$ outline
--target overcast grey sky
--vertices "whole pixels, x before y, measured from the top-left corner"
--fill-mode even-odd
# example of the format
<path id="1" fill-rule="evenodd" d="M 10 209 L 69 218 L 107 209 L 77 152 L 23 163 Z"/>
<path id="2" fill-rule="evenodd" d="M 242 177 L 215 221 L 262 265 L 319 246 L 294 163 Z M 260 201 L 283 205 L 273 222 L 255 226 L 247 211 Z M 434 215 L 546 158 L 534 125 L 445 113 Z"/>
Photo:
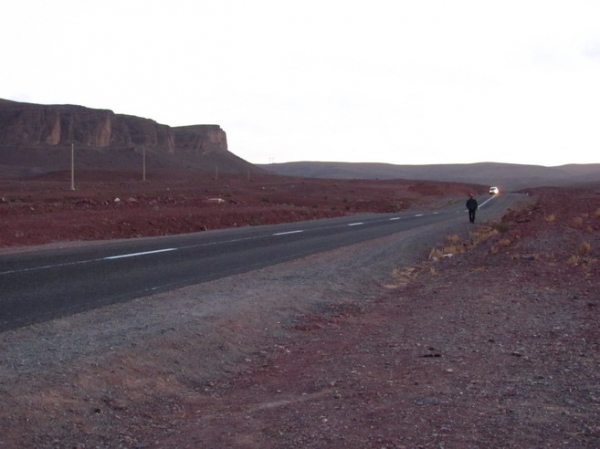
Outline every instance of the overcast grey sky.
<path id="1" fill-rule="evenodd" d="M 227 133 L 230 151 L 253 163 L 311 160 L 407 164 L 462 163 L 489 161 L 546 165 L 600 162 L 600 0 L 396 0 L 196 0 L 102 0 L 4 0 L 0 5 L 0 98 L 43 104 L 75 104 L 149 118 L 166 125 L 219 124 Z"/>

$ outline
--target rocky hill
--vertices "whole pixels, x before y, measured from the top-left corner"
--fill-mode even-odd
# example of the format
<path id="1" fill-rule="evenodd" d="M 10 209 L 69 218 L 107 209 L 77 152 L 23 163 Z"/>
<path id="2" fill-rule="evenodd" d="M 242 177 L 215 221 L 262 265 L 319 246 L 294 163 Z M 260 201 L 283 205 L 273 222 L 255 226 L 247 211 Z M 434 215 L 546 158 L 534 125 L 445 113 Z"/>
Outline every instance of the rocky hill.
<path id="1" fill-rule="evenodd" d="M 197 125 L 178 127 L 170 127 L 145 118 L 115 113 L 109 110 L 94 109 L 73 105 L 43 105 L 17 102 L 0 99 L 0 165 L 3 171 L 24 174 L 69 168 L 71 144 L 76 151 L 77 165 L 82 168 L 109 169 L 129 169 L 140 166 L 143 156 L 149 168 L 176 169 L 188 169 L 242 173 L 262 170 L 236 156 L 228 150 L 226 133 L 217 125 Z"/>
<path id="2" fill-rule="evenodd" d="M 587 164 L 581 165 L 573 164 L 554 167 L 486 162 L 487 163 L 458 164 L 402 165 L 375 163 L 313 162 L 312 161 L 259 165 L 264 169 L 280 175 L 318 178 L 341 179 L 391 179 L 424 180 L 471 183 L 492 186 L 499 186 L 504 190 L 516 190 L 530 187 L 551 186 L 583 185 L 600 181 L 600 164 Z"/>

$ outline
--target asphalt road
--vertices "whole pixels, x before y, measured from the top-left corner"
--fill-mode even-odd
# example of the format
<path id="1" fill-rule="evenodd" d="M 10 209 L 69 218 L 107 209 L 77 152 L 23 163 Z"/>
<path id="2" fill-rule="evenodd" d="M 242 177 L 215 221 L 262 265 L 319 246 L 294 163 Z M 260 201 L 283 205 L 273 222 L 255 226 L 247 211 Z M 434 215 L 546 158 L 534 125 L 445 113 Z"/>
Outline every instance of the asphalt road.
<path id="1" fill-rule="evenodd" d="M 53 250 L 0 255 L 0 332 L 148 295 L 256 269 L 320 252 L 447 220 L 468 220 L 464 203 L 459 204 L 434 212 L 407 212 L 395 214 L 374 214 L 269 226 L 247 227 L 157 238 L 124 240 Z M 489 213 L 506 210 L 515 198 L 515 193 L 491 197 L 478 198 L 480 205 L 477 220 L 484 220 Z"/>

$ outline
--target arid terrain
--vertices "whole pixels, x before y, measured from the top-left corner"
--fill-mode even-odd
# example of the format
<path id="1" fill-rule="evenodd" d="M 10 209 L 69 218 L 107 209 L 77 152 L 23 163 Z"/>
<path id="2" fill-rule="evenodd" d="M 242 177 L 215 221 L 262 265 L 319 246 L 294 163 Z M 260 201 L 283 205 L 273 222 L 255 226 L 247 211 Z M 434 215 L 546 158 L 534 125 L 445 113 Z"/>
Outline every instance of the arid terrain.
<path id="1" fill-rule="evenodd" d="M 600 334 L 599 317 L 600 185 L 583 188 L 538 188 L 528 190 L 503 217 L 481 215 L 475 226 L 464 217 L 445 224 L 402 233 L 263 269 L 0 334 L 0 448 L 406 448 L 600 448 Z M 128 172 L 107 184 L 105 174 L 89 172 L 71 192 L 68 173 L 48 174 L 36 180 L 0 180 L 0 253 L 30 250 L 32 245 L 68 245 L 81 241 L 146 236 L 327 217 L 353 213 L 433 209 L 463 202 L 468 191 L 486 195 L 487 187 L 410 181 L 312 180 L 270 177 L 150 177 L 145 184 Z"/>
<path id="2" fill-rule="evenodd" d="M 149 173 L 144 183 L 138 171 L 81 171 L 78 175 L 72 191 L 69 171 L 54 172 L 20 180 L 0 179 L 0 247 L 35 245 L 56 242 L 84 240 L 99 240 L 159 236 L 223 228 L 289 222 L 372 212 L 394 212 L 404 210 L 414 205 L 426 206 L 446 200 L 465 197 L 470 191 L 486 193 L 485 187 L 459 183 L 430 183 L 419 181 L 397 181 L 307 179 L 259 175 L 223 175 L 183 172 L 163 172 Z"/>

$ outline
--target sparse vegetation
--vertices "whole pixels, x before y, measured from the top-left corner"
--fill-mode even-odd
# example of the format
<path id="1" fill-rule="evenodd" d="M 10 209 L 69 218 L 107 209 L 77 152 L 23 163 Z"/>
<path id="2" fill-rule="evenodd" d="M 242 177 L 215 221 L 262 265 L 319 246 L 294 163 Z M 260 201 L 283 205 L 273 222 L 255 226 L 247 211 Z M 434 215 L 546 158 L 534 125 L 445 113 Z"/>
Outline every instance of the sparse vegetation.
<path id="1" fill-rule="evenodd" d="M 551 214 L 547 216 L 546 215 L 545 220 L 548 222 L 552 222 L 556 221 L 556 217 L 557 218 L 555 214 Z"/>
<path id="2" fill-rule="evenodd" d="M 581 217 L 576 217 L 571 220 L 571 224 L 572 226 L 577 228 L 582 226 L 583 224 L 583 218 Z"/>
<path id="3" fill-rule="evenodd" d="M 511 244 L 511 240 L 507 238 L 500 240 L 499 244 L 505 247 L 509 246 Z"/>
<path id="4" fill-rule="evenodd" d="M 505 222 L 497 222 L 492 225 L 494 229 L 496 229 L 498 232 L 503 233 L 508 232 L 510 228 L 509 224 Z"/>
<path id="5" fill-rule="evenodd" d="M 494 226 L 484 225 L 479 228 L 473 232 L 471 234 L 473 238 L 475 244 L 479 243 L 486 240 L 499 234 L 498 229 Z"/>
<path id="6" fill-rule="evenodd" d="M 585 242 L 585 241 L 581 243 L 578 248 L 578 254 L 582 256 L 588 255 L 589 254 L 591 250 L 591 246 L 589 242 Z"/>
<path id="7" fill-rule="evenodd" d="M 460 253 L 464 252 L 464 248 L 462 246 L 454 245 L 448 245 L 450 246 L 445 246 L 443 249 L 443 253 L 446 257 L 446 255 L 451 255 L 453 256 Z"/>
<path id="8" fill-rule="evenodd" d="M 455 255 L 463 253 L 467 250 L 474 247 L 483 242 L 502 233 L 507 232 L 510 226 L 506 223 L 500 222 L 498 223 L 486 224 L 481 226 L 474 231 L 470 233 L 471 239 L 464 241 L 456 234 L 446 237 L 446 242 L 439 247 L 433 247 L 429 254 L 429 259 L 435 261 L 440 260 L 445 257 L 451 257 Z M 497 243 L 505 248 L 513 242 L 508 238 L 504 238 Z M 499 246 L 495 244 L 490 247 L 490 253 L 495 254 L 499 252 Z"/>
<path id="9" fill-rule="evenodd" d="M 447 241 L 451 244 L 456 245 L 460 242 L 460 238 L 458 235 L 454 234 L 454 235 L 447 237 Z"/>
<path id="10" fill-rule="evenodd" d="M 440 249 L 436 248 L 432 248 L 429 255 L 429 259 L 434 261 L 441 260 L 443 257 L 443 253 Z"/>
<path id="11" fill-rule="evenodd" d="M 397 268 L 392 271 L 391 276 L 393 283 L 385 285 L 386 288 L 391 289 L 400 288 L 405 286 L 409 284 L 412 279 L 414 279 L 417 273 L 417 268 L 413 267 L 407 267 L 403 268 Z"/>

